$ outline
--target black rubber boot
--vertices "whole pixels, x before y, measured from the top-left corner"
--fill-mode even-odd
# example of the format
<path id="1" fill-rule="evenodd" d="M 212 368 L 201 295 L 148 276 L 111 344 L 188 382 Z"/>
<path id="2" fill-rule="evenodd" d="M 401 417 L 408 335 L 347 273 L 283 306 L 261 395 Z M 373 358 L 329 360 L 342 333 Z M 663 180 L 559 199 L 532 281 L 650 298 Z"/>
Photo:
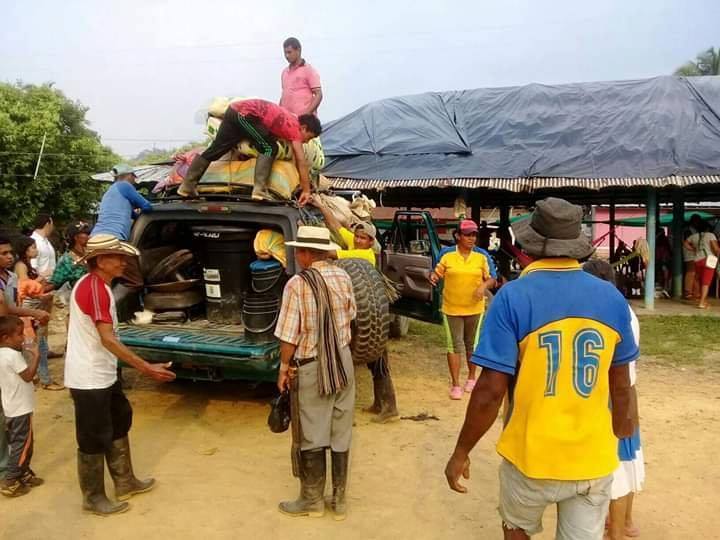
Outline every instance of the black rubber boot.
<path id="1" fill-rule="evenodd" d="M 381 392 L 380 387 L 382 383 L 380 379 L 373 377 L 373 391 L 374 397 L 372 405 L 362 408 L 363 412 L 374 414 L 379 414 L 381 411 L 381 405 L 379 396 Z M 368 366 L 372 370 L 369 363 Z"/>
<path id="2" fill-rule="evenodd" d="M 379 399 L 380 409 L 376 416 L 371 421 L 378 423 L 385 423 L 399 418 L 399 413 L 397 407 L 394 387 L 390 373 L 373 381 L 375 390 L 376 398 Z"/>
<path id="3" fill-rule="evenodd" d="M 197 185 L 211 162 L 201 155 L 197 155 L 193 160 L 187 172 L 181 185 L 178 189 L 178 194 L 182 197 L 189 198 L 198 197 Z"/>
<path id="4" fill-rule="evenodd" d="M 301 452 L 301 462 L 300 479 L 301 485 L 300 494 L 297 500 L 282 502 L 278 505 L 280 512 L 293 517 L 303 516 L 312 517 L 323 517 L 325 508 L 324 492 L 326 477 L 326 452 L 324 448 Z"/>
<path id="5" fill-rule="evenodd" d="M 349 452 L 336 452 L 332 451 L 331 456 L 332 482 L 333 492 L 330 505 L 334 515 L 334 520 L 341 521 L 346 519 L 346 491 L 349 462 Z"/>
<path id="6" fill-rule="evenodd" d="M 268 186 L 274 160 L 274 156 L 268 156 L 261 153 L 256 159 L 254 174 L 254 185 L 252 193 L 252 199 L 257 200 L 273 200 L 272 196 L 268 190 Z"/>
<path id="7" fill-rule="evenodd" d="M 132 465 L 129 441 L 128 436 L 114 441 L 113 440 L 111 448 L 106 454 L 106 458 L 109 470 L 115 484 L 115 491 L 117 499 L 121 501 L 129 499 L 131 496 L 149 491 L 155 487 L 155 479 L 140 480 L 135 477 Z"/>
<path id="8" fill-rule="evenodd" d="M 129 509 L 128 503 L 121 503 L 117 504 L 110 501 L 106 496 L 104 484 L 104 468 L 105 456 L 102 454 L 85 454 L 79 451 L 77 456 L 79 482 L 83 496 L 83 510 L 102 516 L 125 512 Z"/>

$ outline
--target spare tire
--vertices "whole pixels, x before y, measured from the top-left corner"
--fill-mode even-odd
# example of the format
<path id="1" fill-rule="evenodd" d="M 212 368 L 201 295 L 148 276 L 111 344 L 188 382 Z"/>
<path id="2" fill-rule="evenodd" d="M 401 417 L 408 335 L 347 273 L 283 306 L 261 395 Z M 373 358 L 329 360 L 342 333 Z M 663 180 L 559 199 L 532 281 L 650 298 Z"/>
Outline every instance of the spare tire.
<path id="1" fill-rule="evenodd" d="M 168 282 L 175 273 L 192 263 L 194 259 L 193 253 L 187 249 L 181 249 L 172 253 L 163 259 L 151 270 L 147 276 L 148 283 L 156 284 Z"/>
<path id="2" fill-rule="evenodd" d="M 384 278 L 373 265 L 363 259 L 338 259 L 335 264 L 345 270 L 351 278 L 357 309 L 357 314 L 353 326 L 351 348 L 354 364 L 363 364 L 374 361 L 381 357 L 385 350 L 388 341 L 390 321 L 389 302 L 386 291 Z"/>

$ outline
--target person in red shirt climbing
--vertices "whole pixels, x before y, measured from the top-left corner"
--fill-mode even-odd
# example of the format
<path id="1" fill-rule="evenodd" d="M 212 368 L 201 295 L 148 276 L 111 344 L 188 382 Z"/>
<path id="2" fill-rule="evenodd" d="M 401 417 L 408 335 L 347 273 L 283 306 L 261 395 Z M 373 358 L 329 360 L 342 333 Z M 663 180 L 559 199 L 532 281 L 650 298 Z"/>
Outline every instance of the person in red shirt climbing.
<path id="1" fill-rule="evenodd" d="M 278 152 L 277 139 L 283 139 L 291 142 L 294 162 L 298 170 L 302 192 L 298 202 L 302 206 L 309 201 L 310 191 L 309 168 L 304 156 L 303 143 L 320 135 L 322 130 L 321 124 L 316 116 L 307 114 L 298 117 L 278 105 L 262 99 L 249 99 L 231 103 L 227 109 L 215 139 L 207 149 L 193 160 L 177 193 L 183 197 L 198 197 L 197 185 L 212 160 L 217 160 L 243 140 L 248 140 L 257 150 L 259 154 L 256 160 L 252 198 L 256 200 L 271 200 L 268 185 L 273 162 Z"/>

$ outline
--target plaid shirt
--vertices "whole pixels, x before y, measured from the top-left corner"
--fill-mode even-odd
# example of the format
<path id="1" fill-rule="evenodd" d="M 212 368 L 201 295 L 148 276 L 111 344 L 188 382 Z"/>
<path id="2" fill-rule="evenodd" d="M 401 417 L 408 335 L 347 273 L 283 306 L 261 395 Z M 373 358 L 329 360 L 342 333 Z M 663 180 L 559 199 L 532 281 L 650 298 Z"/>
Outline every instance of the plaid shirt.
<path id="1" fill-rule="evenodd" d="M 87 266 L 84 264 L 77 264 L 72 254 L 68 250 L 60 259 L 49 281 L 51 283 L 58 289 L 67 282 L 72 287 L 82 277 L 88 272 Z"/>
<path id="2" fill-rule="evenodd" d="M 295 276 L 287 282 L 283 293 L 282 304 L 275 335 L 279 340 L 298 346 L 294 356 L 298 359 L 311 358 L 317 355 L 318 327 L 317 305 L 311 289 L 300 276 Z M 331 299 L 331 308 L 341 346 L 349 345 L 351 338 L 351 321 L 356 317 L 356 307 L 351 280 L 344 270 L 328 262 L 318 261 L 311 266 L 320 272 L 328 287 Z"/>

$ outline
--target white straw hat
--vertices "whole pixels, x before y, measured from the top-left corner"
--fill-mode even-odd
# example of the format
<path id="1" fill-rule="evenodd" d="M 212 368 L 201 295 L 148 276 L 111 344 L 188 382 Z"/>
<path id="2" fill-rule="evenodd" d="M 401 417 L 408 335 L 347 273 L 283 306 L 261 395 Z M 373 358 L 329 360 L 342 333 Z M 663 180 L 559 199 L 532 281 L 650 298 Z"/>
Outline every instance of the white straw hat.
<path id="1" fill-rule="evenodd" d="M 336 251 L 342 249 L 338 245 L 332 242 L 330 238 L 330 232 L 327 228 L 311 226 L 300 226 L 298 229 L 296 240 L 286 242 L 287 246 L 317 250 L 322 251 Z"/>

